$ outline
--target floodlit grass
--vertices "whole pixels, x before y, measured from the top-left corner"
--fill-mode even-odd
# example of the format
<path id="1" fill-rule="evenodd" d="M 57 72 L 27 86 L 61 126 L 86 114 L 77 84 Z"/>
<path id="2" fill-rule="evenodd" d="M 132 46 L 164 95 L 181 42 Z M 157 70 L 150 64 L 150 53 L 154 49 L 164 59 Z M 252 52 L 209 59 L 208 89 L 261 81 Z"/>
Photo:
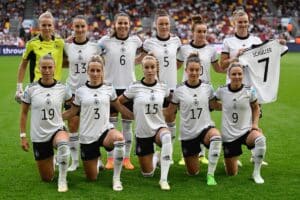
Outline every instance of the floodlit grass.
<path id="1" fill-rule="evenodd" d="M 300 53 L 289 53 L 282 58 L 279 94 L 277 102 L 263 106 L 263 117 L 260 124 L 267 138 L 267 149 L 266 160 L 270 165 L 262 168 L 262 175 L 265 180 L 265 184 L 257 185 L 250 179 L 253 165 L 249 162 L 250 152 L 245 148 L 241 160 L 244 165 L 240 170 L 238 175 L 230 178 L 225 175 L 222 156 L 219 162 L 215 175 L 218 185 L 214 187 L 207 187 L 206 182 L 206 176 L 207 166 L 201 166 L 201 172 L 198 176 L 190 177 L 186 175 L 184 166 L 180 166 L 176 163 L 180 158 L 181 152 L 179 142 L 175 142 L 174 156 L 175 164 L 171 166 L 169 179 L 172 190 L 167 192 L 161 191 L 158 184 L 160 174 L 157 170 L 153 178 L 143 178 L 140 173 L 136 155 L 132 156 L 136 169 L 132 171 L 124 170 L 122 176 L 124 191 L 120 192 L 113 192 L 111 188 L 112 172 L 107 170 L 100 173 L 97 182 L 88 182 L 85 178 L 82 166 L 76 171 L 68 174 L 69 192 L 60 195 L 57 191 L 56 179 L 51 183 L 44 183 L 40 180 L 33 156 L 32 147 L 28 153 L 21 150 L 19 135 L 19 114 L 20 106 L 14 100 L 16 85 L 17 68 L 21 57 L 0 57 L 1 72 L 0 77 L 0 128 L 1 132 L 0 139 L 0 199 L 105 199 L 126 199 L 130 200 L 139 199 L 298 199 L 300 195 L 299 187 L 300 179 L 300 160 L 299 156 L 300 148 L 299 132 L 300 128 L 300 92 L 298 92 L 298 81 L 300 76 L 299 59 Z M 224 75 L 212 72 L 212 77 L 214 88 L 224 83 Z M 220 113 L 214 112 L 213 117 L 219 129 L 221 114 Z M 137 66 L 138 77 L 140 77 L 140 67 Z M 102 150 L 105 158 L 106 153 Z M 65 76 L 68 70 L 65 69 Z"/>

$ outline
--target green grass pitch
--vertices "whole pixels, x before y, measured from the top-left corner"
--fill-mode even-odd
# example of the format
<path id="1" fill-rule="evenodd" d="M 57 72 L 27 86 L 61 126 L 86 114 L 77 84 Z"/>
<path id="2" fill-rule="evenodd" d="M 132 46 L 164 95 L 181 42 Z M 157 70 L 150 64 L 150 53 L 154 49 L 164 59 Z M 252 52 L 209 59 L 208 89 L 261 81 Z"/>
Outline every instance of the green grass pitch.
<path id="1" fill-rule="evenodd" d="M 257 185 L 250 179 L 253 167 L 249 161 L 250 152 L 244 148 L 244 153 L 241 157 L 243 165 L 236 177 L 229 177 L 225 175 L 222 156 L 220 158 L 215 175 L 218 185 L 214 187 L 207 187 L 206 182 L 207 165 L 202 165 L 200 174 L 193 177 L 186 176 L 185 167 L 177 165 L 181 152 L 179 142 L 175 141 L 174 158 L 175 164 L 171 166 L 169 177 L 171 191 L 161 191 L 158 184 L 160 174 L 157 170 L 153 178 L 143 178 L 140 173 L 136 157 L 133 153 L 133 161 L 136 167 L 134 171 L 122 170 L 122 180 L 124 188 L 122 192 L 113 192 L 111 188 L 112 172 L 107 170 L 100 173 L 97 182 L 90 182 L 86 180 L 81 166 L 77 171 L 68 174 L 69 191 L 63 194 L 57 193 L 57 175 L 53 183 L 44 183 L 40 180 L 33 156 L 32 147 L 28 153 L 21 150 L 19 135 L 19 118 L 20 106 L 14 100 L 16 85 L 17 70 L 21 57 L 0 57 L 0 65 L 1 69 L 0 78 L 0 163 L 0 199 L 108 199 L 125 199 L 129 200 L 140 199 L 299 199 L 300 195 L 300 141 L 299 137 L 300 125 L 300 94 L 298 87 L 300 74 L 299 61 L 300 53 L 288 53 L 282 58 L 280 84 L 278 100 L 274 103 L 263 106 L 263 117 L 259 124 L 267 138 L 267 147 L 266 160 L 270 165 L 262 168 L 262 175 L 265 180 L 265 184 Z M 224 83 L 224 75 L 212 72 L 212 77 L 214 88 Z M 214 112 L 213 117 L 219 129 L 221 114 L 220 113 Z M 138 78 L 140 76 L 140 67 L 137 67 Z M 105 158 L 106 154 L 102 149 L 101 151 Z"/>

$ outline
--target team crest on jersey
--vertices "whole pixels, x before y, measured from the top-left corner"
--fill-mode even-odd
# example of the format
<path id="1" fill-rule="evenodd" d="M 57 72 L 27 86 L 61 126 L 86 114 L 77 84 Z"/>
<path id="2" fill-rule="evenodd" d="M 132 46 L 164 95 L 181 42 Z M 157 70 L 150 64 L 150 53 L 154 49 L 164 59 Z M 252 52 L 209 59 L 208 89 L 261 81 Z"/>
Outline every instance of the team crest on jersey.
<path id="1" fill-rule="evenodd" d="M 236 109 L 237 108 L 236 103 L 237 101 L 235 97 L 233 100 L 233 109 Z"/>
<path id="2" fill-rule="evenodd" d="M 199 104 L 199 100 L 197 98 L 197 94 L 195 94 L 193 95 L 194 99 L 193 104 L 196 106 L 200 105 Z"/>
<path id="3" fill-rule="evenodd" d="M 125 47 L 121 47 L 121 49 L 120 49 L 122 53 L 126 52 L 126 48 Z"/>
<path id="4" fill-rule="evenodd" d="M 82 51 L 80 49 L 78 52 L 78 60 L 83 60 L 82 53 Z"/>
<path id="5" fill-rule="evenodd" d="M 150 100 L 153 101 L 155 100 L 154 91 L 152 89 L 151 92 Z"/>
<path id="6" fill-rule="evenodd" d="M 199 103 L 198 99 L 194 99 L 194 102 L 193 102 L 196 107 L 197 105 L 198 107 Z"/>
<path id="7" fill-rule="evenodd" d="M 99 99 L 95 98 L 94 101 L 94 103 L 96 106 L 100 104 L 100 103 Z"/>
<path id="8" fill-rule="evenodd" d="M 168 54 L 168 50 L 166 48 L 164 51 L 165 54 Z"/>
<path id="9" fill-rule="evenodd" d="M 51 95 L 48 93 L 46 96 L 46 105 L 49 106 L 53 103 L 52 102 L 50 98 Z"/>

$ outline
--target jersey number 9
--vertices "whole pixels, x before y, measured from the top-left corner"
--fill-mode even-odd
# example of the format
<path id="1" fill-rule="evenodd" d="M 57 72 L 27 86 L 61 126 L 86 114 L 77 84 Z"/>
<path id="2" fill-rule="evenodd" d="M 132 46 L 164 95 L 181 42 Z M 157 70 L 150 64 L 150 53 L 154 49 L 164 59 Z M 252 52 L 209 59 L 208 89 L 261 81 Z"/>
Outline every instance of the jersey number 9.
<path id="1" fill-rule="evenodd" d="M 232 115 L 233 123 L 237 123 L 238 121 L 238 113 L 232 113 Z"/>

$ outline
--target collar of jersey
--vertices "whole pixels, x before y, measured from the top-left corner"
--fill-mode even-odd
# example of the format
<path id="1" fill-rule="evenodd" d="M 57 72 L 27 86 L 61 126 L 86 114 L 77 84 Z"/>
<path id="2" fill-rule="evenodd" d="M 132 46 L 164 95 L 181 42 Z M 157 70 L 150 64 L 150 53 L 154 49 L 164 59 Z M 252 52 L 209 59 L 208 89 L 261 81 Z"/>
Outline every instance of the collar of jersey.
<path id="1" fill-rule="evenodd" d="M 38 81 L 38 82 L 42 87 L 46 88 L 50 88 L 54 86 L 54 84 L 55 86 L 57 82 L 54 78 L 54 83 L 49 85 L 46 85 L 41 82 L 41 77 Z"/>
<path id="2" fill-rule="evenodd" d="M 76 42 L 75 40 L 75 36 L 73 39 L 73 43 L 78 45 L 82 45 L 86 44 L 89 40 L 87 37 L 86 40 L 83 42 Z"/>
<path id="3" fill-rule="evenodd" d="M 161 41 L 168 41 L 169 40 L 171 36 L 170 35 L 166 38 L 162 38 L 157 35 L 156 34 L 156 38 Z"/>
<path id="4" fill-rule="evenodd" d="M 202 48 L 206 46 L 206 44 L 198 46 L 193 44 L 193 39 L 190 43 L 190 44 L 193 48 L 197 48 L 198 49 Z"/>
<path id="5" fill-rule="evenodd" d="M 200 86 L 201 85 L 201 81 L 200 79 L 198 84 L 193 86 L 187 83 L 189 82 L 187 81 L 184 82 L 187 87 L 192 88 L 196 88 Z"/>
<path id="6" fill-rule="evenodd" d="M 42 41 L 44 41 L 40 33 L 39 38 L 39 40 Z M 51 37 L 52 40 L 55 40 L 55 36 L 53 34 Z"/>
<path id="7" fill-rule="evenodd" d="M 87 81 L 86 84 L 87 87 L 92 89 L 96 89 L 101 87 L 103 84 L 104 83 L 98 84 L 100 85 L 93 86 L 89 84 L 89 81 Z"/>
<path id="8" fill-rule="evenodd" d="M 151 84 L 148 84 L 144 82 L 144 76 L 141 80 L 141 83 L 146 86 L 151 87 L 155 86 L 157 84 L 157 80 L 155 80 L 155 82 Z"/>
<path id="9" fill-rule="evenodd" d="M 115 38 L 119 40 L 125 41 L 126 40 L 129 38 L 129 33 L 128 36 L 124 38 L 120 38 L 116 35 L 118 34 L 115 34 Z"/>
<path id="10" fill-rule="evenodd" d="M 243 83 L 240 88 L 236 89 L 235 90 L 231 89 L 230 84 L 226 85 L 228 86 L 228 90 L 235 93 L 236 92 L 238 92 L 243 89 L 244 85 Z"/>
<path id="11" fill-rule="evenodd" d="M 247 35 L 248 36 L 242 37 L 238 36 L 235 32 L 235 37 L 236 37 L 241 40 L 244 40 L 249 38 L 250 36 L 249 32 Z"/>

